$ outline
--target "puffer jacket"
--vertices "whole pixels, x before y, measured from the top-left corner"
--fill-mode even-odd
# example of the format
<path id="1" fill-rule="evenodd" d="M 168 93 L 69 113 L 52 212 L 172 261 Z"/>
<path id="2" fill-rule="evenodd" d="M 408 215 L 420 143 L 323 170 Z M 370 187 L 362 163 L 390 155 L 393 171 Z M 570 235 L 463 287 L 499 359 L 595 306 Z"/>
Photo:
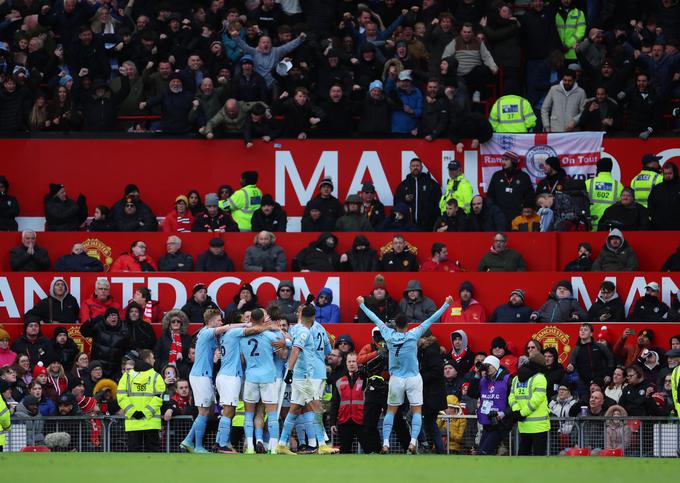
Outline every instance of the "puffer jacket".
<path id="1" fill-rule="evenodd" d="M 320 234 L 317 240 L 310 243 L 308 247 L 300 251 L 296 256 L 298 264 L 300 270 L 305 270 L 323 272 L 331 272 L 340 269 L 340 257 L 335 250 L 337 246 L 337 237 L 331 233 L 325 232 Z M 333 248 L 326 246 L 326 239 L 333 238 L 334 244 Z"/>
<path id="2" fill-rule="evenodd" d="M 572 120 L 577 127 L 587 98 L 585 91 L 575 82 L 574 85 L 570 91 L 566 91 L 563 86 L 563 82 L 561 80 L 560 83 L 551 87 L 547 95 L 541 108 L 542 121 L 546 132 L 563 132 L 567 131 L 567 124 Z"/>
<path id="3" fill-rule="evenodd" d="M 290 324 L 297 322 L 297 312 L 300 302 L 295 299 L 295 288 L 293 282 L 290 280 L 282 280 L 277 287 L 277 296 L 276 300 L 272 301 L 271 304 L 276 306 L 279 308 L 282 315 Z M 291 291 L 291 297 L 288 299 L 284 299 L 280 297 L 280 290 L 285 287 L 289 288 Z"/>
<path id="4" fill-rule="evenodd" d="M 80 314 L 80 308 L 75 297 L 69 293 L 68 285 L 64 279 L 58 278 L 54 278 L 50 285 L 49 296 L 42 300 L 27 312 L 27 316 L 33 316 L 46 323 L 53 323 L 73 324 L 78 322 Z M 54 286 L 58 281 L 62 281 L 66 286 L 66 291 L 63 297 L 57 298 L 54 292 Z"/>
<path id="5" fill-rule="evenodd" d="M 83 252 L 79 254 L 72 253 L 61 257 L 56 261 L 54 269 L 61 272 L 103 272 L 104 270 L 103 265 L 99 259 L 89 256 L 87 253 Z"/>
<path id="6" fill-rule="evenodd" d="M 203 317 L 204 312 L 210 308 L 214 309 L 219 310 L 219 307 L 215 304 L 210 296 L 207 296 L 206 301 L 199 305 L 192 296 L 187 302 L 180 310 L 185 313 L 191 323 L 198 323 L 202 324 L 204 322 Z"/>
<path id="7" fill-rule="evenodd" d="M 87 213 L 86 207 L 80 206 L 84 204 L 84 198 L 79 198 L 78 203 L 68 198 L 63 201 L 57 198 L 47 195 L 44 201 L 46 224 L 46 230 L 62 232 L 65 231 L 78 231 L 80 225 L 86 217 L 82 214 Z"/>
<path id="8" fill-rule="evenodd" d="M 605 244 L 593 264 L 592 271 L 603 271 L 607 272 L 616 271 L 634 271 L 638 269 L 639 265 L 636 253 L 625 240 L 622 232 L 618 229 L 612 229 L 608 236 Z M 610 244 L 610 239 L 614 237 L 620 238 L 622 242 L 620 246 L 616 249 Z"/>
<path id="9" fill-rule="evenodd" d="M 411 322 L 422 322 L 436 312 L 437 308 L 432 299 L 423 296 L 423 292 L 419 280 L 410 280 L 404 290 L 403 297 L 399 304 L 400 311 L 405 314 Z M 408 292 L 416 289 L 419 293 L 418 298 L 411 300 L 408 296 Z"/>
<path id="10" fill-rule="evenodd" d="M 578 321 L 584 321 L 588 320 L 587 314 L 583 308 L 574 297 L 557 298 L 554 287 L 545 303 L 535 313 L 538 317 L 537 321 L 544 322 L 572 322 L 571 316 L 574 314 L 578 315 Z"/>
<path id="11" fill-rule="evenodd" d="M 320 290 L 315 302 L 316 317 L 316 321 L 322 324 L 333 323 L 340 323 L 340 310 L 338 305 L 332 303 L 333 301 L 333 291 L 329 288 L 325 287 Z M 324 295 L 328 297 L 328 302 L 324 305 L 319 305 L 319 296 Z"/>
<path id="12" fill-rule="evenodd" d="M 91 359 L 101 361 L 105 377 L 112 378 L 120 369 L 120 365 L 122 357 L 129 348 L 130 342 L 130 333 L 127 326 L 124 322 L 119 320 L 116 326 L 108 326 L 103 315 L 85 321 L 80 327 L 81 336 L 93 338 L 92 342 Z"/>
<path id="13" fill-rule="evenodd" d="M 286 255 L 282 247 L 274 244 L 264 247 L 254 244 L 247 248 L 243 264 L 245 271 L 252 272 L 282 272 L 286 270 Z"/>

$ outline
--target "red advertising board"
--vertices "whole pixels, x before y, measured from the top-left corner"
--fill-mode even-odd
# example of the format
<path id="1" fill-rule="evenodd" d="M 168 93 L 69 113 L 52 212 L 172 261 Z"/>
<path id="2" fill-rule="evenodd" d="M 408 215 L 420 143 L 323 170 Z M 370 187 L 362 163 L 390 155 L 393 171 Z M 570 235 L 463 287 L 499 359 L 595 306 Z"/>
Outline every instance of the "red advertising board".
<path id="1" fill-rule="evenodd" d="M 83 192 L 87 197 L 91 212 L 99 204 L 110 205 L 122 197 L 125 184 L 137 183 L 143 198 L 160 217 L 171 211 L 176 196 L 195 188 L 204 194 L 216 190 L 220 184 L 229 184 L 238 189 L 240 173 L 246 170 L 257 170 L 260 175 L 259 185 L 281 203 L 292 217 L 301 215 L 303 207 L 315 192 L 322 176 L 332 176 L 335 182 L 335 194 L 341 199 L 360 190 L 363 181 L 372 180 L 382 201 L 389 207 L 392 203 L 392 194 L 407 172 L 410 159 L 419 156 L 440 183 L 447 174 L 446 165 L 454 158 L 462 162 L 466 176 L 483 191 L 478 150 L 466 149 L 465 153 L 456 153 L 448 139 L 429 143 L 423 140 L 403 139 L 280 140 L 272 143 L 256 142 L 253 148 L 247 149 L 241 140 L 96 139 L 4 139 L 3 144 L 3 173 L 11 183 L 11 192 L 19 198 L 22 216 L 44 216 L 42 201 L 50 183 L 64 183 L 71 197 Z M 642 154 L 650 152 L 662 156 L 664 162 L 675 159 L 680 153 L 678 138 L 653 138 L 645 142 L 635 138 L 605 138 L 603 153 L 615 159 L 614 176 L 627 184 L 639 170 Z"/>
<path id="2" fill-rule="evenodd" d="M 126 302 L 132 298 L 135 287 L 146 286 L 150 288 L 154 299 L 158 300 L 163 311 L 182 307 L 191 295 L 192 286 L 200 282 L 207 285 L 209 294 L 222 309 L 232 302 L 242 283 L 250 283 L 257 294 L 259 303 L 266 306 L 269 301 L 275 298 L 275 290 L 281 280 L 292 280 L 296 289 L 295 298 L 300 301 L 310 293 L 317 294 L 322 287 L 332 289 L 334 301 L 340 308 L 342 322 L 352 322 L 357 311 L 356 296 L 370 294 L 373 287 L 374 276 L 366 273 L 197 273 L 171 273 L 107 273 L 106 278 L 111 282 L 111 293 L 115 300 Z M 539 272 L 527 273 L 431 273 L 427 274 L 391 273 L 385 274 L 386 288 L 398 302 L 409 279 L 419 279 L 425 294 L 440 305 L 449 293 L 457 297 L 460 284 L 469 280 L 475 288 L 474 297 L 484 306 L 489 316 L 496 306 L 507 302 L 510 292 L 518 287 L 526 291 L 526 305 L 536 309 L 543 304 L 554 284 L 561 279 L 571 280 L 575 295 L 587 310 L 597 297 L 599 285 L 605 278 L 616 283 L 619 295 L 628 309 L 644 291 L 644 286 L 653 280 L 661 285 L 661 298 L 669 305 L 680 284 L 680 278 L 677 274 L 652 272 L 607 274 L 595 273 L 567 274 Z M 53 279 L 63 275 L 52 273 L 34 273 L 18 274 L 6 273 L 0 277 L 0 322 L 20 322 L 24 313 L 46 294 Z M 77 301 L 91 296 L 98 275 L 70 273 L 64 277 Z"/>

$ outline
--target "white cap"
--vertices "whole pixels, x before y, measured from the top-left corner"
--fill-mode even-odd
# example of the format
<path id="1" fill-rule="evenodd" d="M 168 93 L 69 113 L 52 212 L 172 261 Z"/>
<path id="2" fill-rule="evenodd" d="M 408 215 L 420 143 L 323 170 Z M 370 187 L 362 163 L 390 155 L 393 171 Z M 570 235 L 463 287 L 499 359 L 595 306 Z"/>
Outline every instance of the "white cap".
<path id="1" fill-rule="evenodd" d="M 281 60 L 276 66 L 276 71 L 278 75 L 283 77 L 288 75 L 288 73 L 291 69 L 293 65 L 290 61 L 285 60 Z"/>
<path id="2" fill-rule="evenodd" d="M 398 76 L 398 80 L 412 80 L 411 71 L 412 70 L 404 70 L 400 72 Z"/>
<path id="3" fill-rule="evenodd" d="M 492 366 L 498 371 L 500 367 L 500 360 L 496 357 L 492 355 L 489 355 L 484 359 L 483 364 L 488 364 Z"/>
<path id="4" fill-rule="evenodd" d="M 649 282 L 645 287 L 645 288 L 649 288 L 653 290 L 658 292 L 660 290 L 657 282 Z"/>

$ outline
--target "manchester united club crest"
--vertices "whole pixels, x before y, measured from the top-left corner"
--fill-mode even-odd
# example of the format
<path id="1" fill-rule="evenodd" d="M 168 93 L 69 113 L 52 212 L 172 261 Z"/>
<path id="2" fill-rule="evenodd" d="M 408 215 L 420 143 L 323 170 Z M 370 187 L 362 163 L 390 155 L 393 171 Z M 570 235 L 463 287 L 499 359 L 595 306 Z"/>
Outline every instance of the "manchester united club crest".
<path id="1" fill-rule="evenodd" d="M 74 325 L 68 328 L 68 334 L 69 338 L 73 339 L 76 344 L 79 348 L 81 352 L 89 353 L 91 348 L 92 340 L 91 338 L 86 338 L 81 335 L 79 327 Z"/>
<path id="2" fill-rule="evenodd" d="M 561 364 L 564 364 L 568 359 L 571 351 L 570 340 L 570 336 L 557 327 L 555 326 L 545 326 L 531 337 L 540 342 L 544 348 L 554 347 L 558 353 L 558 359 Z"/>
<path id="3" fill-rule="evenodd" d="M 104 271 L 108 271 L 113 261 L 111 256 L 112 252 L 112 248 L 97 238 L 88 238 L 82 242 L 83 247 L 88 256 L 100 260 L 104 267 Z"/>

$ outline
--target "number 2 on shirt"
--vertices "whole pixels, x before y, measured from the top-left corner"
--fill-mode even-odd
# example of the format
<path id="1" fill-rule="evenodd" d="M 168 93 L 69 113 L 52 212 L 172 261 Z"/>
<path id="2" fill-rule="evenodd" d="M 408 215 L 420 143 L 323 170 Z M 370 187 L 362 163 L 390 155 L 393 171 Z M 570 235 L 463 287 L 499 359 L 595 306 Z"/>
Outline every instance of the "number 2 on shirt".
<path id="1" fill-rule="evenodd" d="M 253 347 L 250 354 L 251 357 L 256 357 L 260 355 L 257 351 L 257 350 L 259 343 L 257 339 L 250 339 L 248 342 L 249 345 L 253 345 Z"/>

